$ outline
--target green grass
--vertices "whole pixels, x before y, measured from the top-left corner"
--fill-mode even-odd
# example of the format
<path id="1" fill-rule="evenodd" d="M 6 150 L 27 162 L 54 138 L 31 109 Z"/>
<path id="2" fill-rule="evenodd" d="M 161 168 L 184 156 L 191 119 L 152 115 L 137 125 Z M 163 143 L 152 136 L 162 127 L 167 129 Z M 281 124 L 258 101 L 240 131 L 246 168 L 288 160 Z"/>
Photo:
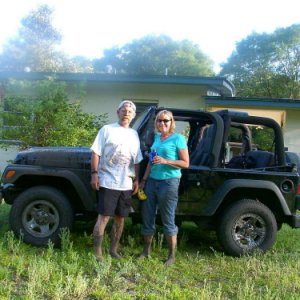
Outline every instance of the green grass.
<path id="1" fill-rule="evenodd" d="M 121 244 L 121 252 L 124 258 L 120 260 L 111 259 L 107 252 L 109 240 L 106 235 L 104 240 L 105 260 L 99 263 L 95 259 L 92 252 L 92 223 L 81 227 L 78 223 L 73 232 L 63 231 L 62 236 L 62 246 L 58 249 L 49 244 L 48 248 L 40 248 L 25 244 L 14 236 L 9 229 L 8 220 L 9 206 L 0 204 L 0 299 L 137 299 L 272 299 L 300 299 L 300 230 L 294 230 L 285 225 L 278 233 L 277 241 L 272 250 L 264 254 L 235 258 L 224 255 L 213 232 L 201 232 L 193 223 L 184 223 L 179 234 L 176 265 L 166 268 L 163 264 L 167 251 L 165 241 L 159 229 L 153 247 L 152 258 L 140 261 L 136 259 L 142 247 L 138 224 L 134 226 L 127 222 Z"/>

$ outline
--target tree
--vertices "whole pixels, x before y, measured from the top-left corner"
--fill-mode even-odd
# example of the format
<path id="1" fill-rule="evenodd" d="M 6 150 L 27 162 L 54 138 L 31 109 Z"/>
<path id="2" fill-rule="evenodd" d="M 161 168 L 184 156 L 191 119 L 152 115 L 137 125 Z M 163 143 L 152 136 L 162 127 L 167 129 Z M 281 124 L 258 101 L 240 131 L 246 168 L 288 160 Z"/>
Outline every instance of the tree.
<path id="1" fill-rule="evenodd" d="M 66 92 L 66 85 L 61 82 L 56 82 L 53 78 L 51 79 L 33 83 L 31 82 L 19 81 L 11 82 L 7 88 L 7 93 L 4 99 L 4 111 L 0 112 L 0 116 L 2 119 L 1 135 L 3 140 L 17 140 L 21 142 L 21 148 L 26 148 L 30 146 L 90 146 L 98 131 L 107 121 L 107 114 L 97 116 L 93 114 L 83 112 L 79 100 L 70 102 Z"/>
<path id="2" fill-rule="evenodd" d="M 222 67 L 220 75 L 225 76 L 232 80 L 236 88 L 238 96 L 255 97 L 286 98 L 296 99 L 300 97 L 300 86 L 299 82 L 300 62 L 300 24 L 278 29 L 271 34 L 263 33 L 262 34 L 254 33 L 238 43 L 236 47 L 236 51 L 232 53 L 227 62 Z"/>
<path id="3" fill-rule="evenodd" d="M 51 72 L 66 71 L 72 72 L 81 71 L 90 71 L 91 67 L 82 66 L 76 61 L 71 60 L 62 52 L 57 49 L 61 42 L 62 37 L 59 31 L 52 26 L 52 18 L 53 10 L 46 5 L 42 5 L 35 10 L 31 11 L 28 16 L 22 19 L 20 28 L 16 37 L 9 40 L 4 47 L 3 53 L 0 56 L 0 71 L 35 71 L 39 72 L 44 71 L 53 71 Z"/>
<path id="4" fill-rule="evenodd" d="M 149 35 L 127 44 L 121 48 L 116 47 L 104 50 L 104 57 L 94 61 L 94 68 L 96 72 L 105 72 L 120 73 L 138 75 L 173 75 L 196 76 L 213 76 L 213 62 L 200 50 L 198 46 L 187 40 L 179 41 L 181 42 L 174 41 L 166 35 L 155 36 Z"/>

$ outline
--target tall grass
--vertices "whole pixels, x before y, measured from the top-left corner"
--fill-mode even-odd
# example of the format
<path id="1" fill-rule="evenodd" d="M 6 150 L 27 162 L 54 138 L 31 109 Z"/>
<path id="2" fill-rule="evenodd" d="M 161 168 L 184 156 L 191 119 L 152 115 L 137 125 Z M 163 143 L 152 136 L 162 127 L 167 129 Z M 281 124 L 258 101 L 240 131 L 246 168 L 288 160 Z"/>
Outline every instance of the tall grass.
<path id="1" fill-rule="evenodd" d="M 234 258 L 224 255 L 218 244 L 214 233 L 201 231 L 193 223 L 185 223 L 180 230 L 176 265 L 167 268 L 162 264 L 167 254 L 165 241 L 160 229 L 156 235 L 151 259 L 143 260 L 135 259 L 142 248 L 138 225 L 133 226 L 128 220 L 121 243 L 121 252 L 124 258 L 120 260 L 112 259 L 108 254 L 109 239 L 106 235 L 104 240 L 105 260 L 101 262 L 96 261 L 92 252 L 92 226 L 77 226 L 72 234 L 65 230 L 61 233 L 62 243 L 60 248 L 54 248 L 51 242 L 47 247 L 39 248 L 28 245 L 16 238 L 9 229 L 8 222 L 9 205 L 1 204 L 0 209 L 0 299 L 250 299 L 300 299 L 300 230 L 294 230 L 284 225 L 278 235 L 277 242 L 271 251 L 264 254 Z"/>

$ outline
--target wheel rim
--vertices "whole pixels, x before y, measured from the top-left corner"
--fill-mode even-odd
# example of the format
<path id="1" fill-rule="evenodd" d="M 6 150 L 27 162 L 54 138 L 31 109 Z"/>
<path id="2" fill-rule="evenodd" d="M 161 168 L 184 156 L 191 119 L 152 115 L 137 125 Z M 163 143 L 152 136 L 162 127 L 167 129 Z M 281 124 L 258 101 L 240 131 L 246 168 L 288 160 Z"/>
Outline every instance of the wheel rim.
<path id="1" fill-rule="evenodd" d="M 49 237 L 52 233 L 56 231 L 59 225 L 59 214 L 57 209 L 50 202 L 43 200 L 36 200 L 28 205 L 24 211 L 22 215 L 22 222 L 25 230 L 35 237 Z"/>
<path id="2" fill-rule="evenodd" d="M 262 244 L 265 239 L 267 230 L 266 226 L 266 222 L 260 216 L 256 214 L 244 214 L 237 219 L 232 229 L 232 233 L 234 240 L 238 245 L 241 248 L 248 250 L 256 248 Z"/>

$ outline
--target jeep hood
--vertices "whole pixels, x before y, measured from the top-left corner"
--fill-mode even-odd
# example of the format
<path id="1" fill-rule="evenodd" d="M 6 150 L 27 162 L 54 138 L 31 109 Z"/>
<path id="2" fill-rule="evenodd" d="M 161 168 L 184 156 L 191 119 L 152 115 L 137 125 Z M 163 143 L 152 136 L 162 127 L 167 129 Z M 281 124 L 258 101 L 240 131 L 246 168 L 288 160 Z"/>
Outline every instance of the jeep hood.
<path id="1" fill-rule="evenodd" d="M 34 147 L 27 150 L 22 151 L 18 153 L 14 161 L 14 164 L 33 165 L 41 166 L 54 167 L 71 168 L 69 167 L 78 168 L 82 168 L 86 165 L 90 165 L 91 154 L 91 150 L 86 147 Z"/>

